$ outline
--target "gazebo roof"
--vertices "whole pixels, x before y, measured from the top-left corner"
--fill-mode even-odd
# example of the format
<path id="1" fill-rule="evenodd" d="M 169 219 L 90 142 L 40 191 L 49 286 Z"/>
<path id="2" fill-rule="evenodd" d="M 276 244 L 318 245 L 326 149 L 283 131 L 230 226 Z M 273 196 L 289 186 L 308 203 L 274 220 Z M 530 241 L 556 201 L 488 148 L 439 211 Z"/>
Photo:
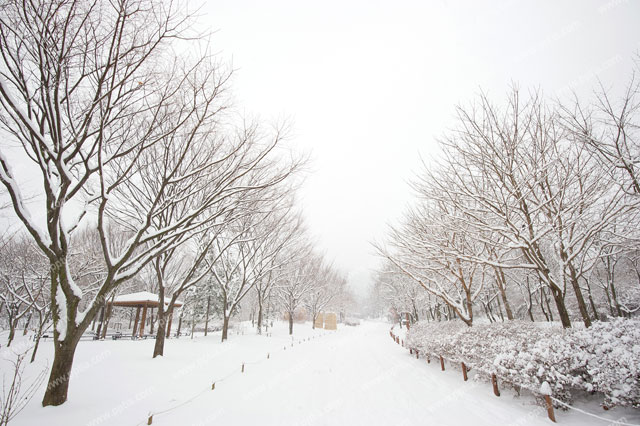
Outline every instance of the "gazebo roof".
<path id="1" fill-rule="evenodd" d="M 123 306 L 134 307 L 138 306 L 157 307 L 159 306 L 159 299 L 158 295 L 147 291 L 133 293 L 120 295 L 115 297 L 113 301 L 107 302 L 115 306 Z M 184 304 L 177 299 L 173 307 L 180 307 Z M 166 297 L 164 298 L 165 305 L 168 305 L 171 299 Z"/>

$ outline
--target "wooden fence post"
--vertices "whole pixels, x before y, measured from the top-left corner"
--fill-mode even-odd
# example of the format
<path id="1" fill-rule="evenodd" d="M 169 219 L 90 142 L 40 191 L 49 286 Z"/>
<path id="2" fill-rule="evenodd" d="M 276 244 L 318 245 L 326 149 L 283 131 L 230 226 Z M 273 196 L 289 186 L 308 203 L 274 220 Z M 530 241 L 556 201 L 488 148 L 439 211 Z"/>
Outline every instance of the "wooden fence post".
<path id="1" fill-rule="evenodd" d="M 213 382 L 211 388 L 211 390 L 215 390 L 215 382 Z"/>
<path id="2" fill-rule="evenodd" d="M 426 355 L 427 364 L 428 363 L 430 363 L 430 356 L 428 352 Z"/>
<path id="3" fill-rule="evenodd" d="M 241 373 L 244 373 L 245 368 L 245 364 L 243 363 L 242 362 Z"/>
<path id="4" fill-rule="evenodd" d="M 549 419 L 555 423 L 556 421 L 554 413 L 554 409 L 552 403 L 550 395 L 544 395 L 546 405 Z"/>
<path id="5" fill-rule="evenodd" d="M 462 371 L 463 373 L 463 377 L 464 381 L 467 381 L 468 379 L 467 372 L 467 368 L 464 362 L 461 362 Z"/>
<path id="6" fill-rule="evenodd" d="M 445 369 L 444 360 L 442 356 L 440 354 L 440 358 L 441 370 L 444 371 L 445 371 Z"/>
<path id="7" fill-rule="evenodd" d="M 419 359 L 419 352 L 416 348 L 415 352 L 416 356 L 416 359 Z"/>
<path id="8" fill-rule="evenodd" d="M 495 373 L 494 372 L 491 376 L 491 379 L 493 387 L 493 391 L 495 395 L 495 396 L 499 397 L 500 395 L 499 388 L 498 390 L 497 378 Z"/>
<path id="9" fill-rule="evenodd" d="M 153 415 L 150 415 L 148 418 L 148 420 L 147 425 L 151 425 L 153 421 Z"/>

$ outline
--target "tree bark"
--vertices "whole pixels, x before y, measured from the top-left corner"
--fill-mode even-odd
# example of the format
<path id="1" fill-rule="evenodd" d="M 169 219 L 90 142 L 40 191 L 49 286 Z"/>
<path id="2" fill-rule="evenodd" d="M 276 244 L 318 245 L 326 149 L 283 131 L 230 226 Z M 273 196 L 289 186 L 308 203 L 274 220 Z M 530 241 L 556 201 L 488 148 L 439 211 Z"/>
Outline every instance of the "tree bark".
<path id="1" fill-rule="evenodd" d="M 579 285 L 577 274 L 575 269 L 571 263 L 568 264 L 570 281 L 575 295 L 577 300 L 580 313 L 582 317 L 584 323 L 587 328 L 591 326 L 591 321 L 583 295 L 581 289 Z M 567 255 L 565 254 L 561 256 L 566 263 Z"/>
<path id="2" fill-rule="evenodd" d="M 598 321 L 599 319 L 599 315 L 593 298 L 590 285 L 588 281 L 586 281 L 588 296 L 595 320 Z"/>
<path id="3" fill-rule="evenodd" d="M 261 302 L 260 297 L 258 297 L 258 309 L 257 324 L 258 334 L 262 334 L 263 313 L 262 300 Z"/>
<path id="4" fill-rule="evenodd" d="M 549 315 L 548 315 L 546 310 L 544 306 L 544 298 L 545 300 L 544 292 L 544 288 L 542 287 L 540 287 L 540 307 L 543 314 L 546 320 L 546 321 L 550 321 Z"/>
<path id="5" fill-rule="evenodd" d="M 99 316 L 98 325 L 96 333 L 97 336 L 100 336 L 102 331 L 105 313 L 105 307 L 103 304 L 100 309 L 100 314 L 97 316 Z"/>
<path id="6" fill-rule="evenodd" d="M 30 310 L 26 322 L 25 327 L 24 325 L 23 336 L 24 336 L 27 334 L 28 328 L 30 324 L 32 318 L 33 312 L 34 311 Z"/>
<path id="7" fill-rule="evenodd" d="M 289 315 L 289 335 L 292 335 L 293 333 L 293 313 L 290 312 Z"/>
<path id="8" fill-rule="evenodd" d="M 501 268 L 496 268 L 496 274 L 497 282 L 500 293 L 507 317 L 508 320 L 513 320 L 514 318 L 510 305 L 508 302 L 506 292 L 506 278 L 504 272 Z"/>
<path id="9" fill-rule="evenodd" d="M 166 313 L 163 308 L 164 307 L 159 307 L 157 316 L 158 320 L 155 343 L 154 346 L 153 358 L 156 358 L 158 356 L 163 356 L 164 345 L 165 341 L 166 333 L 166 319 L 172 315 L 171 307 Z"/>
<path id="10" fill-rule="evenodd" d="M 561 291 L 557 288 L 553 287 L 550 287 L 553 297 L 557 307 L 561 322 L 564 328 L 571 328 L 571 323 L 568 312 L 564 303 L 564 298 Z"/>
<path id="11" fill-rule="evenodd" d="M 211 295 L 207 296 L 207 303 L 206 312 L 205 323 L 204 336 L 207 336 L 208 332 L 209 315 L 210 311 L 210 301 Z"/>
<path id="12" fill-rule="evenodd" d="M 177 337 L 180 337 L 182 321 L 183 317 L 182 312 L 179 316 L 179 320 L 177 333 Z"/>
<path id="13" fill-rule="evenodd" d="M 39 345 L 40 340 L 42 333 L 42 329 L 46 321 L 46 317 L 45 315 L 45 320 L 43 322 L 42 314 L 39 310 L 38 312 L 39 320 L 38 326 L 35 343 L 30 361 L 32 364 L 35 360 L 36 355 Z"/>
<path id="14" fill-rule="evenodd" d="M 105 339 L 110 319 L 112 306 L 111 305 L 107 305 L 106 312 L 103 324 L 102 330 L 101 339 Z M 113 297 L 112 298 L 112 302 L 115 295 L 115 292 Z"/>
<path id="15" fill-rule="evenodd" d="M 223 320 L 223 325 L 221 341 L 223 342 L 227 340 L 228 336 L 229 317 L 225 314 Z"/>
<path id="16" fill-rule="evenodd" d="M 10 347 L 15 335 L 15 331 L 17 320 L 11 320 L 10 318 L 9 323 L 10 331 L 8 337 L 7 347 Z"/>
<path id="17" fill-rule="evenodd" d="M 67 335 L 63 341 L 58 341 L 54 340 L 54 359 L 44 397 L 42 403 L 43 406 L 57 406 L 66 402 L 70 376 L 76 348 L 83 330 L 77 329 L 73 335 Z"/>

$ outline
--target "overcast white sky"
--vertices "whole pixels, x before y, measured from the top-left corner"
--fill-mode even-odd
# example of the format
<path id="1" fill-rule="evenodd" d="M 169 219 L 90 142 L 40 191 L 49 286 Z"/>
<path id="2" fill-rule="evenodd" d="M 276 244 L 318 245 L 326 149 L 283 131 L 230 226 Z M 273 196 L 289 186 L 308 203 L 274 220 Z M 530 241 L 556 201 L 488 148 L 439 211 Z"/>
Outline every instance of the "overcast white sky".
<path id="1" fill-rule="evenodd" d="M 237 69 L 233 82 L 237 104 L 268 121 L 286 117 L 293 118 L 295 143 L 313 153 L 313 171 L 302 192 L 302 201 L 309 226 L 328 256 L 351 276 L 351 281 L 358 289 L 368 286 L 370 273 L 379 263 L 369 243 L 384 236 L 386 224 L 397 220 L 412 197 L 407 182 L 420 167 L 420 156 L 428 159 L 435 149 L 434 139 L 450 126 L 455 104 L 469 101 L 482 89 L 500 101 L 513 81 L 523 88 L 540 87 L 547 95 L 566 95 L 571 89 L 588 94 L 599 78 L 607 85 L 622 85 L 630 77 L 634 56 L 640 49 L 640 2 L 618 0 L 596 1 L 382 1 L 218 0 L 207 2 L 202 22 L 217 32 L 212 38 L 215 49 Z"/>

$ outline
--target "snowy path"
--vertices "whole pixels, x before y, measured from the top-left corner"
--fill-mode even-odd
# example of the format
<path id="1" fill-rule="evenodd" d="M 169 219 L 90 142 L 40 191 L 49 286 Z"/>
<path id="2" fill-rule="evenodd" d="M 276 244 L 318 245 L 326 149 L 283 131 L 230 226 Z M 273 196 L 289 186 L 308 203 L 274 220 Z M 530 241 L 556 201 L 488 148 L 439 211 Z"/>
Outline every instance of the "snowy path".
<path id="1" fill-rule="evenodd" d="M 411 357 L 405 349 L 391 342 L 386 324 L 364 323 L 361 327 L 345 328 L 334 334 L 296 346 L 255 367 L 248 366 L 246 373 L 218 386 L 214 392 L 154 421 L 154 425 L 194 424 L 279 425 L 508 425 L 549 425 L 545 411 L 534 405 L 531 398 L 515 398 L 507 390 L 501 398 L 494 397 L 488 384 L 462 380 L 459 368 L 449 367 L 451 371 L 441 372 L 438 365 Z M 586 424 L 590 420 L 574 413 L 560 413 L 561 424 Z"/>
<path id="2" fill-rule="evenodd" d="M 447 372 L 440 371 L 439 363 L 417 359 L 389 338 L 389 324 L 366 322 L 357 327 L 342 327 L 336 332 L 312 330 L 309 324 L 296 324 L 294 347 L 283 322 L 276 324 L 271 337 L 255 335 L 249 327 L 240 326 L 245 335 L 233 332 L 228 342 L 220 343 L 218 333 L 195 339 L 168 339 L 164 358 L 150 359 L 154 341 L 123 341 L 81 342 L 76 355 L 68 402 L 59 407 L 41 408 L 38 394 L 10 425 L 15 426 L 63 426 L 146 425 L 149 413 L 155 413 L 152 425 L 375 425 L 460 425 L 471 426 L 494 425 L 551 425 L 544 409 L 535 405 L 532 397 L 515 398 L 510 390 L 502 389 L 502 397 L 495 397 L 489 384 L 471 380 L 463 382 L 459 366 L 447 364 Z M 556 412 L 560 425 L 606 425 L 612 423 L 592 419 L 575 412 Z M 588 410 L 613 420 L 624 417 L 626 422 L 640 424 L 640 413 L 636 410 L 612 410 L 605 413 L 592 403 Z M 51 364 L 52 342 L 46 342 L 37 363 L 30 366 L 35 372 Z M 247 361 L 245 372 L 239 373 L 242 361 Z M 210 389 L 212 381 L 216 381 L 215 391 Z M 0 371 L 5 367 L 0 356 Z"/>

